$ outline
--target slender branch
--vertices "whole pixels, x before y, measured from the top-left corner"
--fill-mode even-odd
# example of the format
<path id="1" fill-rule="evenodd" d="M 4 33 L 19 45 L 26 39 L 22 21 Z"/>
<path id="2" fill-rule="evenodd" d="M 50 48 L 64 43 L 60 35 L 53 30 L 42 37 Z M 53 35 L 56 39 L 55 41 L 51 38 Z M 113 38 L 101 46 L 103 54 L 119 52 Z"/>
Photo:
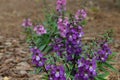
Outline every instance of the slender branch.
<path id="1" fill-rule="evenodd" d="M 44 70 L 48 75 L 49 78 L 49 74 L 45 67 L 45 65 L 43 65 Z"/>

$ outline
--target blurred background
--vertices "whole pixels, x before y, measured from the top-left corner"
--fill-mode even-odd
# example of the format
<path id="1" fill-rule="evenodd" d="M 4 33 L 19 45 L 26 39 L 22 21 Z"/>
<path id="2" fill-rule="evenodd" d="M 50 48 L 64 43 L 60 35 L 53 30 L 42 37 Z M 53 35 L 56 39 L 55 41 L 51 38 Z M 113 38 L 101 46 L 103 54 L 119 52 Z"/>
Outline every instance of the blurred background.
<path id="1" fill-rule="evenodd" d="M 3 79 L 17 80 L 19 79 L 21 80 L 26 79 L 37 80 L 41 77 L 39 75 L 35 75 L 30 72 L 34 69 L 32 68 L 31 62 L 29 58 L 30 54 L 28 48 L 28 47 L 25 41 L 25 35 L 22 33 L 23 29 L 22 30 L 21 24 L 24 18 L 28 17 L 29 19 L 30 17 L 33 22 L 36 21 L 40 21 L 38 20 L 44 21 L 45 7 L 49 8 L 49 10 L 55 10 L 56 0 L 0 0 L 0 80 Z M 120 53 L 120 0 L 67 0 L 67 10 L 70 12 L 74 14 L 77 10 L 82 8 L 86 9 L 87 13 L 88 13 L 87 22 L 88 22 L 85 28 L 84 29 L 85 33 L 85 37 L 88 39 L 94 38 L 95 37 L 99 34 L 103 33 L 109 29 L 113 29 L 115 42 L 112 44 L 112 50 L 116 52 Z M 115 73 L 113 72 L 111 72 L 111 74 L 108 78 L 108 80 L 120 80 L 120 73 Z M 120 72 L 120 61 L 119 63 L 120 58 L 120 54 L 118 54 L 115 58 L 115 60 L 118 62 L 114 63 L 113 62 L 114 67 L 118 69 L 119 71 Z M 27 58 L 25 57 L 28 56 Z"/>

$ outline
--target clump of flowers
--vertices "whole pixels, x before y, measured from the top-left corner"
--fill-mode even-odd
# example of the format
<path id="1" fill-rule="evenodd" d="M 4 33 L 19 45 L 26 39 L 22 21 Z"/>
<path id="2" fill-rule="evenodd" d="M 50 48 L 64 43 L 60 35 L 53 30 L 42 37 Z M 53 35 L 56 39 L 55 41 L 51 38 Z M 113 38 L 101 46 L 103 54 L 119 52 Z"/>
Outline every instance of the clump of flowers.
<path id="1" fill-rule="evenodd" d="M 60 14 L 62 14 L 62 12 L 66 10 L 66 0 L 57 0 L 56 6 L 57 4 L 56 9 Z"/>
<path id="2" fill-rule="evenodd" d="M 60 34 L 62 37 L 66 37 L 67 27 L 66 27 L 69 23 L 69 22 L 68 18 L 62 19 L 61 16 L 58 20 L 57 24 L 58 26 L 59 32 L 60 30 Z"/>
<path id="3" fill-rule="evenodd" d="M 35 48 L 31 48 L 31 52 L 33 53 L 32 58 L 32 60 L 33 64 L 34 64 L 38 67 L 44 66 L 44 64 L 46 60 L 47 59 L 43 57 L 43 55 L 39 49 Z"/>
<path id="4" fill-rule="evenodd" d="M 38 25 L 34 27 L 34 31 L 39 35 L 45 34 L 46 32 L 46 28 L 45 30 L 43 25 Z"/>
<path id="5" fill-rule="evenodd" d="M 83 58 L 82 57 L 79 61 L 78 59 L 78 71 L 75 76 L 75 80 L 90 80 L 88 79 L 93 80 L 94 78 L 97 74 L 96 69 L 97 71 L 97 67 L 96 60 L 95 59 L 87 60 Z"/>
<path id="6" fill-rule="evenodd" d="M 57 66 L 53 65 L 49 68 L 50 72 L 50 75 L 49 80 L 66 80 L 66 76 L 65 71 L 63 66 Z"/>
<path id="7" fill-rule="evenodd" d="M 108 59 L 109 55 L 112 54 L 111 50 L 108 45 L 109 44 L 105 42 L 100 45 L 100 49 L 98 51 L 96 55 L 98 60 L 104 62 Z"/>
<path id="8" fill-rule="evenodd" d="M 83 39 L 84 35 L 85 35 L 83 30 L 84 28 L 87 15 L 86 11 L 83 9 L 79 10 L 73 15 L 71 14 L 67 16 L 65 10 L 66 12 L 66 0 L 57 0 L 57 6 L 56 8 L 57 12 L 58 13 L 53 15 L 48 13 L 47 18 L 43 25 L 42 24 L 38 25 L 33 25 L 33 24 L 30 19 L 26 19 L 23 23 L 22 25 L 25 29 L 27 34 L 27 40 L 30 44 L 30 48 L 32 55 L 32 62 L 34 66 L 35 66 L 39 73 L 41 72 L 45 72 L 45 74 L 43 74 L 43 80 L 105 80 L 106 77 L 100 76 L 102 75 L 106 75 L 106 67 L 108 67 L 114 69 L 108 62 L 109 61 L 110 63 L 110 59 L 109 57 L 113 54 L 109 46 L 109 41 L 111 37 L 108 35 L 102 39 L 99 40 L 99 39 L 91 41 L 92 42 L 84 42 Z M 108 34 L 111 32 L 107 33 Z"/>
<path id="9" fill-rule="evenodd" d="M 32 25 L 31 19 L 24 19 L 23 23 L 22 24 L 23 27 L 28 28 L 26 27 L 31 27 Z"/>
<path id="10" fill-rule="evenodd" d="M 76 13 L 75 18 L 77 21 L 80 21 L 86 18 L 87 16 L 86 12 L 83 8 L 82 10 L 78 10 Z"/>

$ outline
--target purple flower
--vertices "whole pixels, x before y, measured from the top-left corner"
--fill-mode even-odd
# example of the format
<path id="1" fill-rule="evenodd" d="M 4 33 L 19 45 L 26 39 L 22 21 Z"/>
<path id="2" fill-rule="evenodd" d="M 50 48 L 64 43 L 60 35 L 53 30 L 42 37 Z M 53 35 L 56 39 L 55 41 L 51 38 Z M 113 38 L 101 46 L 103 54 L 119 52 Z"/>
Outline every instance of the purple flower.
<path id="1" fill-rule="evenodd" d="M 62 11 L 66 10 L 66 0 L 57 0 L 56 6 L 57 5 L 56 7 L 57 11 L 61 13 Z"/>
<path id="2" fill-rule="evenodd" d="M 67 26 L 66 39 L 66 45 L 67 59 L 69 60 L 73 60 L 72 55 L 77 55 L 77 57 L 80 53 L 81 55 L 82 50 L 81 46 L 82 47 L 81 39 L 83 35 L 82 27 L 78 26 L 79 27 L 74 27 L 70 25 L 71 26 Z"/>
<path id="3" fill-rule="evenodd" d="M 45 68 L 48 72 L 52 67 L 53 66 L 55 65 L 47 65 Z"/>
<path id="4" fill-rule="evenodd" d="M 39 35 L 41 35 L 47 33 L 46 30 L 43 25 L 38 25 L 34 27 L 34 31 Z"/>
<path id="5" fill-rule="evenodd" d="M 58 28 L 60 32 L 61 37 L 66 37 L 66 30 L 67 26 L 69 23 L 68 18 L 65 18 L 64 20 L 60 17 L 58 20 L 57 25 L 58 23 Z"/>
<path id="6" fill-rule="evenodd" d="M 106 53 L 106 55 L 108 55 L 112 54 L 112 53 L 107 43 L 103 43 L 105 44 L 101 45 L 102 51 L 103 49 Z"/>
<path id="7" fill-rule="evenodd" d="M 78 10 L 76 13 L 75 18 L 77 21 L 81 21 L 85 19 L 87 16 L 86 12 L 83 8 L 82 10 Z"/>
<path id="8" fill-rule="evenodd" d="M 39 67 L 43 66 L 46 60 L 47 59 L 43 57 L 43 55 L 39 49 L 35 48 L 31 48 L 31 52 L 33 53 L 32 58 L 32 60 L 33 64 L 34 64 Z"/>
<path id="9" fill-rule="evenodd" d="M 23 27 L 27 28 L 32 26 L 32 23 L 30 19 L 25 19 L 22 24 Z"/>
<path id="10" fill-rule="evenodd" d="M 78 68 L 83 67 L 85 62 L 85 59 L 83 58 L 80 59 L 82 60 L 78 60 Z"/>
<path id="11" fill-rule="evenodd" d="M 102 44 L 101 44 L 100 48 L 102 49 L 97 50 L 99 51 L 95 53 L 97 60 L 104 62 L 108 59 L 109 55 L 112 53 L 107 43 L 106 42 Z"/>
<path id="12" fill-rule="evenodd" d="M 49 80 L 66 80 L 66 78 L 65 71 L 63 66 L 52 66 L 50 71 L 50 75 Z"/>
<path id="13" fill-rule="evenodd" d="M 63 38 L 56 38 L 55 40 L 54 38 L 52 45 L 51 45 L 53 48 L 54 53 L 55 51 L 60 57 L 64 56 L 62 54 L 65 50 L 65 46 L 63 42 Z"/>
<path id="14" fill-rule="evenodd" d="M 96 70 L 97 66 L 96 61 L 97 60 L 93 59 L 89 60 L 91 59 L 87 60 L 84 58 L 80 58 L 82 59 L 78 60 L 78 71 L 75 76 L 75 80 L 90 80 L 88 79 L 93 80 L 96 75 Z"/>
<path id="15" fill-rule="evenodd" d="M 96 71 L 97 67 L 96 60 L 94 59 L 92 59 L 89 64 L 89 70 L 92 76 L 96 76 Z"/>

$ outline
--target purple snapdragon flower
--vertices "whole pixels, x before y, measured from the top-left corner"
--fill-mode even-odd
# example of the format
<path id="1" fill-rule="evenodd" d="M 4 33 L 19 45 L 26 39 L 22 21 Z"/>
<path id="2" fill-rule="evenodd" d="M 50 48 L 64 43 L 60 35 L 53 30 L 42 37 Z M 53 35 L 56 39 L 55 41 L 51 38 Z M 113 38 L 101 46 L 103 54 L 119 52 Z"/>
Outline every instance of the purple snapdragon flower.
<path id="1" fill-rule="evenodd" d="M 97 53 L 95 53 L 97 60 L 104 62 L 108 59 L 109 55 L 112 54 L 112 53 L 107 43 L 106 42 L 102 44 L 101 43 L 101 47 L 100 45 L 101 49 L 99 49 Z"/>
<path id="2" fill-rule="evenodd" d="M 93 80 L 94 80 L 94 78 L 97 74 L 96 70 L 97 68 L 96 60 L 95 59 L 87 60 L 84 58 L 80 58 L 82 59 L 78 60 L 78 71 L 76 75 L 75 76 L 75 80 L 90 80 L 88 79 Z"/>
<path id="3" fill-rule="evenodd" d="M 67 58 L 68 60 L 72 60 L 72 58 L 73 60 L 72 55 L 79 55 L 82 51 L 82 47 L 81 49 L 82 44 L 81 43 L 81 39 L 83 35 L 82 27 L 81 26 L 75 27 L 74 27 L 71 25 L 70 24 L 67 28 L 66 39 L 66 46 Z"/>
<path id="4" fill-rule="evenodd" d="M 81 21 L 85 19 L 87 16 L 87 14 L 85 10 L 83 8 L 82 10 L 78 10 L 76 13 L 75 18 L 77 21 Z"/>
<path id="5" fill-rule="evenodd" d="M 64 55 L 62 54 L 65 50 L 65 44 L 63 42 L 63 38 L 55 38 L 53 41 L 52 45 L 51 45 L 53 48 L 54 53 L 55 52 L 61 57 Z"/>
<path id="6" fill-rule="evenodd" d="M 26 28 L 33 26 L 32 25 L 31 19 L 24 19 L 23 23 L 22 24 L 23 27 Z"/>
<path id="7" fill-rule="evenodd" d="M 57 4 L 56 9 L 57 11 L 61 13 L 61 12 L 66 10 L 66 0 L 57 0 L 56 6 Z"/>
<path id="8" fill-rule="evenodd" d="M 61 37 L 66 37 L 66 30 L 67 26 L 69 23 L 69 21 L 67 17 L 64 19 L 62 19 L 61 16 L 58 20 L 57 25 L 58 23 L 58 28 L 60 32 Z"/>
<path id="9" fill-rule="evenodd" d="M 55 38 L 52 45 L 53 49 L 53 52 L 54 50 L 57 54 L 58 52 L 58 55 L 62 57 L 62 53 L 65 52 L 67 52 L 67 55 L 66 56 L 68 60 L 72 60 L 72 58 L 73 60 L 72 55 L 76 54 L 74 55 L 79 55 L 82 51 L 81 45 L 82 47 L 81 43 L 81 39 L 84 34 L 83 33 L 82 27 L 80 26 L 77 27 L 69 26 L 69 23 L 66 23 L 66 27 L 65 25 L 66 29 L 66 31 L 64 35 L 66 39 L 66 40 L 65 42 L 63 37 L 60 37 L 56 39 Z M 59 29 L 63 28 L 65 26 L 59 26 Z M 63 25 L 63 22 L 62 23 Z"/>
<path id="10" fill-rule="evenodd" d="M 78 60 L 78 68 L 83 67 L 85 62 L 85 59 L 84 58 L 80 58 L 82 59 Z"/>
<path id="11" fill-rule="evenodd" d="M 32 56 L 32 60 L 33 64 L 34 64 L 39 67 L 43 66 L 45 64 L 46 58 L 44 58 L 44 57 L 40 50 L 36 48 L 31 48 L 31 52 L 33 53 Z"/>
<path id="12" fill-rule="evenodd" d="M 102 51 L 103 49 L 106 53 L 108 55 L 112 54 L 112 53 L 109 47 L 108 43 L 105 43 L 101 45 Z"/>
<path id="13" fill-rule="evenodd" d="M 92 59 L 89 63 L 89 70 L 91 74 L 91 76 L 95 77 L 97 74 L 96 70 L 97 68 L 97 64 L 96 59 Z"/>
<path id="14" fill-rule="evenodd" d="M 58 66 L 52 65 L 51 69 L 50 70 L 50 75 L 49 80 L 66 80 L 66 76 L 65 71 L 63 66 Z"/>
<path id="15" fill-rule="evenodd" d="M 39 35 L 41 35 L 47 33 L 47 32 L 43 25 L 38 25 L 34 27 L 34 31 Z"/>

